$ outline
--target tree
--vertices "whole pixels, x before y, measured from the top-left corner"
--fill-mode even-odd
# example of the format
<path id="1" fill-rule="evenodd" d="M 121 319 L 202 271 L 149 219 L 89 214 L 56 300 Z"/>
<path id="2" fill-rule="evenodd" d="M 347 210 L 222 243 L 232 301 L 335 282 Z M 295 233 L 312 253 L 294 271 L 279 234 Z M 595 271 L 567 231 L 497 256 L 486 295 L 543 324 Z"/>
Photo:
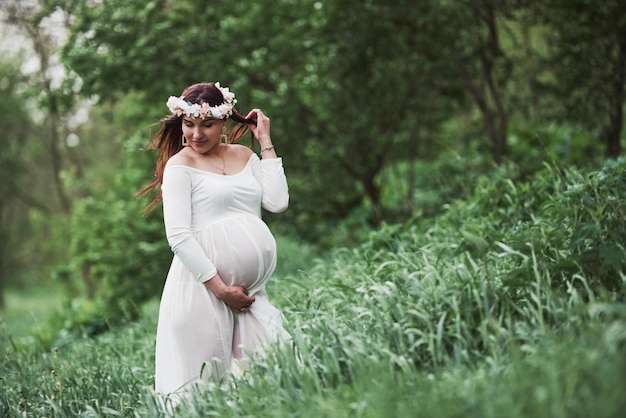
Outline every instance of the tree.
<path id="1" fill-rule="evenodd" d="M 2 132 L 2 151 L 0 155 L 0 199 L 0 309 L 4 302 L 4 292 L 9 274 L 16 268 L 15 260 L 17 256 L 15 247 L 16 239 L 15 235 L 20 232 L 19 226 L 20 222 L 19 213 L 24 210 L 24 203 L 32 203 L 30 198 L 22 191 L 25 168 L 20 159 L 20 154 L 23 149 L 22 145 L 26 138 L 31 122 L 16 90 L 21 80 L 17 65 L 10 63 L 0 63 L 0 95 L 4 98 L 0 103 L 0 132 Z"/>
<path id="2" fill-rule="evenodd" d="M 293 157 L 287 163 L 296 204 L 306 200 L 306 206 L 294 209 L 298 217 L 313 220 L 345 217 L 366 199 L 372 209 L 371 222 L 378 225 L 385 217 L 381 193 L 380 172 L 393 161 L 416 158 L 422 139 L 415 139 L 447 116 L 442 108 L 448 108 L 436 93 L 440 86 L 433 82 L 433 68 L 420 54 L 420 40 L 414 34 L 426 20 L 420 18 L 420 11 L 401 2 L 361 1 L 350 0 L 327 4 L 310 0 L 301 0 L 295 8 L 291 1 L 261 1 L 250 4 L 215 2 L 208 8 L 196 1 L 172 2 L 138 2 L 113 0 L 97 7 L 83 1 L 75 12 L 76 19 L 70 39 L 64 50 L 65 62 L 84 79 L 83 92 L 106 98 L 132 90 L 144 91 L 149 98 L 163 97 L 181 90 L 186 84 L 210 78 L 225 82 L 235 91 L 241 91 L 240 105 L 262 103 L 268 113 L 279 121 L 274 130 L 276 137 L 283 138 L 279 147 Z"/>
<path id="3" fill-rule="evenodd" d="M 513 7 L 509 0 L 463 0 L 458 2 L 437 1 L 429 16 L 432 20 L 427 26 L 427 37 L 437 48 L 431 50 L 430 59 L 446 69 L 444 75 L 447 84 L 453 84 L 462 89 L 478 109 L 484 128 L 484 132 L 491 143 L 490 147 L 493 161 L 499 165 L 507 155 L 507 142 L 510 113 L 508 108 L 509 96 L 511 92 L 511 71 L 513 67 L 511 58 L 502 46 L 502 38 L 503 26 L 508 37 L 514 35 L 506 26 L 510 19 Z"/>
<path id="4" fill-rule="evenodd" d="M 74 74 L 63 71 L 59 55 L 68 15 L 61 12 L 58 1 L 5 1 L 0 3 L 0 19 L 6 32 L 7 45 L 19 46 L 19 51 L 7 50 L 3 58 L 12 65 L 2 64 L 0 87 L 3 96 L 0 126 L 3 132 L 2 171 L 2 199 L 0 211 L 2 218 L 0 274 L 5 285 L 39 284 L 50 279 L 49 273 L 58 263 L 65 264 L 69 245 L 68 223 L 72 204 L 76 199 L 91 194 L 95 183 L 101 183 L 106 170 L 119 152 L 119 145 L 114 142 L 108 125 L 104 124 L 86 129 L 82 125 L 87 119 L 90 104 L 77 99 Z"/>
<path id="5" fill-rule="evenodd" d="M 548 40 L 550 52 L 547 64 L 554 74 L 553 81 L 541 87 L 549 89 L 562 99 L 566 120 L 574 124 L 579 124 L 593 132 L 604 142 L 607 156 L 615 158 L 622 153 L 621 138 L 623 127 L 623 115 L 626 96 L 626 9 L 623 1 L 615 0 L 599 2 L 591 0 L 552 0 L 538 4 L 533 4 L 531 10 L 538 20 L 550 26 L 552 32 Z"/>
<path id="6" fill-rule="evenodd" d="M 385 168 L 400 161 L 413 161 L 428 150 L 426 132 L 431 132 L 430 141 L 434 138 L 438 124 L 449 117 L 452 106 L 450 97 L 458 94 L 458 89 L 449 89 L 437 75 L 438 67 L 425 53 L 428 43 L 423 36 L 430 8 L 427 2 L 409 5 L 401 1 L 349 1 L 345 0 L 322 5 L 318 22 L 312 33 L 313 43 L 307 70 L 302 71 L 303 82 L 294 84 L 300 89 L 307 112 L 318 117 L 310 131 L 312 155 L 321 155 L 325 158 L 311 158 L 309 162 L 320 169 L 314 172 L 321 177 L 324 185 L 347 180 L 343 193 L 361 202 L 363 193 L 367 198 L 371 210 L 370 223 L 377 226 L 387 217 L 381 197 L 381 174 Z M 332 163 L 340 168 L 339 172 L 326 168 Z"/>
<path id="7" fill-rule="evenodd" d="M 534 52 L 527 41 L 534 26 L 519 16 L 532 8 L 520 0 L 426 1 L 409 3 L 401 0 L 340 0 L 332 2 L 309 0 L 259 0 L 253 3 L 213 1 L 208 9 L 201 0 L 169 1 L 110 0 L 101 4 L 83 0 L 71 11 L 74 21 L 63 55 L 65 63 L 83 79 L 82 93 L 110 100 L 133 91 L 141 92 L 146 99 L 146 110 L 162 114 L 164 98 L 199 80 L 220 81 L 238 93 L 240 110 L 261 105 L 274 120 L 273 131 L 280 151 L 291 157 L 284 162 L 289 172 L 294 210 L 289 213 L 300 227 L 299 233 L 311 239 L 325 232 L 316 226 L 348 217 L 366 206 L 368 223 L 375 226 L 390 216 L 382 197 L 385 186 L 382 175 L 391 166 L 433 156 L 442 146 L 438 131 L 442 123 L 460 115 L 473 115 L 476 109 L 492 160 L 499 165 L 508 155 L 509 124 L 514 117 L 527 114 L 532 105 L 536 116 L 540 101 L 530 94 L 531 100 L 520 100 L 522 90 L 537 83 L 539 72 L 524 73 L 525 60 Z"/>
<path id="8" fill-rule="evenodd" d="M 71 198 L 63 183 L 62 172 L 66 166 L 65 159 L 68 153 L 63 150 L 62 145 L 67 133 L 67 115 L 75 106 L 74 79 L 71 75 L 59 73 L 62 69 L 59 57 L 60 46 L 63 41 L 63 31 L 67 16 L 62 15 L 58 1 L 39 0 L 30 2 L 8 1 L 0 3 L 0 15 L 6 24 L 11 26 L 30 43 L 30 53 L 36 61 L 37 69 L 31 72 L 27 81 L 30 88 L 25 91 L 32 107 L 37 109 L 32 112 L 41 116 L 43 128 L 39 130 L 39 139 L 46 144 L 46 151 L 50 162 L 51 176 L 58 204 L 64 213 L 69 213 Z M 71 1 L 66 6 L 71 7 Z"/>

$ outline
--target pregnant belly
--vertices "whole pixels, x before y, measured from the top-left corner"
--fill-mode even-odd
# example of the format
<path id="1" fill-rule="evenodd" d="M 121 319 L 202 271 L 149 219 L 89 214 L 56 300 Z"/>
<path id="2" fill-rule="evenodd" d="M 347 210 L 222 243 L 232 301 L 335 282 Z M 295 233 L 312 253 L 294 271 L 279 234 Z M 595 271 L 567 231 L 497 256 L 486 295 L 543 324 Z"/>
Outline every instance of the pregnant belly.
<path id="1" fill-rule="evenodd" d="M 253 294 L 264 287 L 274 270 L 276 265 L 276 245 L 275 240 L 266 224 L 261 220 L 253 216 L 248 216 L 224 221 L 211 226 L 209 230 L 205 232 L 205 238 L 209 238 L 204 246 L 209 257 L 215 265 L 223 281 L 228 285 L 238 285 L 247 289 L 249 293 Z"/>

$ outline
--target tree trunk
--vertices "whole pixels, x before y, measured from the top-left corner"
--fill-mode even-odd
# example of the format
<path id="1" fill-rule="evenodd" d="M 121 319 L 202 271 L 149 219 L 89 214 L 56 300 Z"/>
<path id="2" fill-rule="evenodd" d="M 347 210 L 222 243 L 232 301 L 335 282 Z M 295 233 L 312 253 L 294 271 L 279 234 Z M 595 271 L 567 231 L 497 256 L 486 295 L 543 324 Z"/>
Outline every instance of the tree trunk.
<path id="1" fill-rule="evenodd" d="M 4 297 L 5 281 L 5 274 L 8 270 L 6 265 L 7 263 L 7 252 L 5 247 L 8 241 L 8 234 L 4 230 L 4 228 L 0 225 L 0 310 L 4 309 L 5 301 Z M 0 209 L 1 214 L 2 209 Z"/>
<path id="2" fill-rule="evenodd" d="M 60 131 L 62 124 L 61 109 L 51 84 L 52 80 L 50 74 L 51 64 L 50 59 L 55 45 L 49 34 L 33 23 L 39 9 L 45 7 L 46 2 L 39 2 L 31 4 L 17 3 L 6 5 L 7 22 L 19 28 L 33 42 L 33 50 L 39 60 L 40 68 L 37 76 L 33 78 L 47 99 L 45 107 L 47 111 L 48 137 L 45 138 L 52 166 L 52 177 L 56 194 L 63 212 L 68 213 L 70 209 L 70 200 L 67 194 L 61 178 L 63 163 L 62 152 L 60 148 Z"/>
<path id="3" fill-rule="evenodd" d="M 70 202 L 65 190 L 61 176 L 62 166 L 62 157 L 59 148 L 59 121 L 60 117 L 56 110 L 51 109 L 51 113 L 49 116 L 50 122 L 49 124 L 50 134 L 48 146 L 53 172 L 52 174 L 56 192 L 58 198 L 64 213 L 69 213 L 70 209 Z"/>
<path id="4" fill-rule="evenodd" d="M 481 114 L 487 135 L 491 143 L 493 160 L 497 165 L 501 164 L 507 152 L 508 116 L 503 102 L 501 90 L 495 78 L 495 69 L 498 59 L 503 59 L 504 55 L 499 44 L 499 37 L 497 27 L 495 6 L 491 2 L 476 4 L 473 12 L 479 22 L 486 27 L 487 31 L 486 37 L 477 48 L 476 57 L 478 68 L 477 80 L 472 80 L 470 66 L 463 57 L 462 50 L 458 53 L 460 57 L 459 62 L 466 89 L 477 105 Z"/>
<path id="5" fill-rule="evenodd" d="M 380 187 L 375 184 L 375 176 L 366 176 L 361 179 L 362 184 L 371 203 L 372 207 L 373 215 L 372 226 L 377 227 L 384 221 L 384 215 L 381 198 L 381 194 Z"/>
<path id="6" fill-rule="evenodd" d="M 410 141 L 407 151 L 408 159 L 408 174 L 406 200 L 405 205 L 410 216 L 414 215 L 415 209 L 414 200 L 415 192 L 416 162 L 421 140 L 419 125 L 419 120 L 418 122 L 418 128 L 415 133 L 415 137 L 413 141 Z"/>
<path id="7" fill-rule="evenodd" d="M 495 108 L 495 112 L 490 112 L 494 118 L 493 123 L 494 127 L 491 138 L 493 149 L 493 159 L 496 164 L 500 165 L 507 151 L 507 141 L 508 117 L 503 103 L 501 91 L 496 84 L 493 69 L 496 63 L 497 59 L 504 56 L 500 47 L 494 5 L 489 3 L 483 20 L 487 26 L 489 35 L 486 44 L 485 50 L 481 57 L 483 77 L 487 86 L 488 95 Z"/>
<path id="8" fill-rule="evenodd" d="M 351 177 L 360 183 L 363 187 L 372 207 L 372 220 L 371 225 L 375 227 L 380 225 L 384 220 L 384 212 L 381 197 L 381 189 L 376 183 L 376 178 L 380 172 L 384 164 L 384 156 L 378 153 L 375 164 L 367 169 L 363 169 L 368 165 L 358 163 L 358 161 L 352 161 L 344 160 L 341 164 L 344 169 L 348 172 Z M 390 148 L 387 146 L 383 146 L 383 151 Z"/>
<path id="9" fill-rule="evenodd" d="M 623 125 L 623 110 L 625 98 L 626 66 L 626 41 L 621 40 L 618 46 L 618 55 L 614 75 L 612 93 L 609 98 L 610 107 L 609 112 L 609 124 L 606 129 L 605 133 L 605 137 L 607 148 L 607 156 L 610 158 L 616 158 L 620 156 L 621 152 L 621 136 Z"/>

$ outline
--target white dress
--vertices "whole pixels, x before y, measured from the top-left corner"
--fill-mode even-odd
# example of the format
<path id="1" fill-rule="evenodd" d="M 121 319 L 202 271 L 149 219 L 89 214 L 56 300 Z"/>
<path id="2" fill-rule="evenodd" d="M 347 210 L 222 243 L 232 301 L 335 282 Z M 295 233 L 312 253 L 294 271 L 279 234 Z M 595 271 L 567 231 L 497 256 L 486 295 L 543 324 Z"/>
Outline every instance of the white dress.
<path id="1" fill-rule="evenodd" d="M 176 392 L 195 382 L 218 379 L 226 372 L 236 370 L 239 363 L 245 362 L 247 352 L 255 351 L 270 342 L 289 337 L 282 325 L 281 314 L 269 301 L 264 288 L 276 266 L 276 244 L 271 232 L 261 218 L 261 207 L 273 212 L 280 212 L 287 208 L 289 198 L 288 189 L 281 158 L 260 159 L 256 154 L 252 154 L 243 170 L 235 175 L 223 175 L 180 165 L 166 167 L 162 186 L 165 229 L 168 241 L 174 254 L 161 299 L 156 340 L 155 388 L 157 392 L 167 394 Z M 225 284 L 244 286 L 255 299 L 248 313 L 236 314 L 204 286 L 203 282 L 213 277 L 218 271 Z"/>

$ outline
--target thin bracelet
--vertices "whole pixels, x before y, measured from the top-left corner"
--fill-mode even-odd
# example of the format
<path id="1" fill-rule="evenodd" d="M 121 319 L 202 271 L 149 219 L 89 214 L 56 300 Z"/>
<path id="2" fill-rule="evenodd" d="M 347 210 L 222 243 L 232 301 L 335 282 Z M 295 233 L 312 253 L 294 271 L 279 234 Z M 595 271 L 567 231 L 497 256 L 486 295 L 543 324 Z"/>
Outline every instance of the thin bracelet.
<path id="1" fill-rule="evenodd" d="M 268 145 L 270 146 L 267 146 L 261 149 L 260 153 L 274 149 L 274 146 L 272 145 Z"/>

